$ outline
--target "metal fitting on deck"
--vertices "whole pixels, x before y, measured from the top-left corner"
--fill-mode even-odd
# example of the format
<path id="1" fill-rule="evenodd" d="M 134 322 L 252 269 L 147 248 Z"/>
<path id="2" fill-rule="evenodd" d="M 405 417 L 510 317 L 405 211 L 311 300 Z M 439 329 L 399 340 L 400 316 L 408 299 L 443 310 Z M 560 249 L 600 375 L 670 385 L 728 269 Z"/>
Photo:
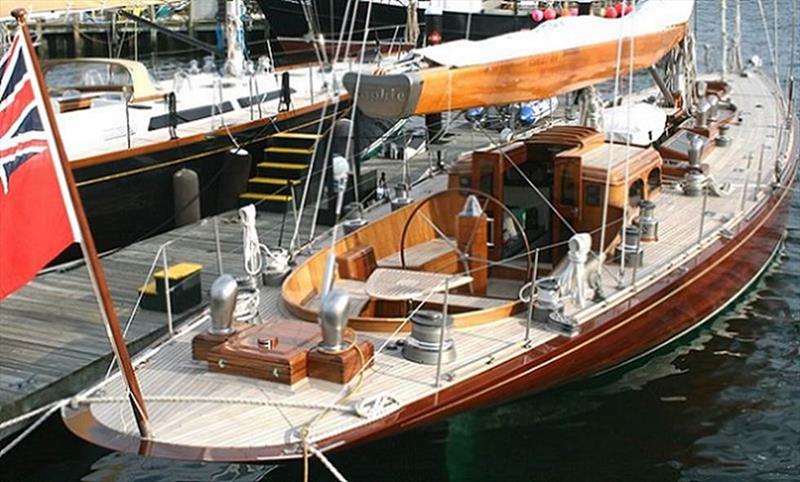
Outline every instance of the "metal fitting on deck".
<path id="1" fill-rule="evenodd" d="M 238 292 L 238 285 L 236 280 L 230 275 L 225 274 L 218 277 L 211 286 L 210 291 L 210 306 L 212 326 L 208 329 L 209 333 L 217 335 L 228 335 L 234 332 L 232 325 L 233 318 Z"/>
<path id="2" fill-rule="evenodd" d="M 346 292 L 338 289 L 333 289 L 324 296 L 321 302 L 319 317 L 322 333 L 323 342 L 317 347 L 321 352 L 328 353 L 339 353 L 346 349 L 344 342 L 344 332 L 347 326 L 349 305 L 350 301 L 349 296 Z"/>
<path id="3" fill-rule="evenodd" d="M 654 214 L 655 208 L 656 206 L 654 202 L 649 200 L 641 200 L 640 205 L 639 226 L 641 230 L 641 241 L 645 242 L 658 241 L 658 227 L 659 223 Z"/>

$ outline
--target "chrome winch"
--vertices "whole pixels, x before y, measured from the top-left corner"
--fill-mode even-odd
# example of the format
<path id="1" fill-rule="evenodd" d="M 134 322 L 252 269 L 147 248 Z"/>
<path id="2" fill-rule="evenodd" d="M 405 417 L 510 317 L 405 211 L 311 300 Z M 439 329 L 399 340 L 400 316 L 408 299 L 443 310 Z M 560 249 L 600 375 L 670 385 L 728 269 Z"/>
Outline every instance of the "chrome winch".
<path id="1" fill-rule="evenodd" d="M 453 320 L 451 316 L 445 317 L 440 311 L 420 310 L 411 319 L 412 330 L 410 335 L 405 338 L 402 351 L 403 356 L 407 359 L 419 363 L 429 365 L 437 365 L 439 360 L 439 353 L 441 345 L 441 360 L 442 364 L 454 361 L 456 357 L 455 343 L 451 334 Z M 444 323 L 444 330 L 441 329 Z"/>

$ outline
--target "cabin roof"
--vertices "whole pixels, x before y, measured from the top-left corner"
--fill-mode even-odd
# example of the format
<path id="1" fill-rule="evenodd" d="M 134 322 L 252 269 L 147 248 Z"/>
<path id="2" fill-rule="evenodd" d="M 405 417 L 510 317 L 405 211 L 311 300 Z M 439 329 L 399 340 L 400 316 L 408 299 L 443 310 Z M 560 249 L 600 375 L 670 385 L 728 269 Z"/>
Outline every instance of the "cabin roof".
<path id="1" fill-rule="evenodd" d="M 628 160 L 628 177 L 633 178 L 643 171 L 648 171 L 662 162 L 658 153 L 651 146 L 647 148 L 617 144 L 604 143 L 587 150 L 575 152 L 575 150 L 565 152 L 558 157 L 580 157 L 583 170 L 583 176 L 584 180 L 605 182 L 609 165 L 609 158 L 611 163 L 611 184 L 623 183 L 625 179 L 625 165 Z"/>

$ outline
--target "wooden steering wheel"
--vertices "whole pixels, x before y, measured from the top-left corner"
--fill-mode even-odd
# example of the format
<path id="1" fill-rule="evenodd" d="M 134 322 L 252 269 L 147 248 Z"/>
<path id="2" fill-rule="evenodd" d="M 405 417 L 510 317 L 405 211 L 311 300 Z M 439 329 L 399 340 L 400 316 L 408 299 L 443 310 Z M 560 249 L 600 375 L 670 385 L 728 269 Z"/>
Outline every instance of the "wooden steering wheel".
<path id="1" fill-rule="evenodd" d="M 480 200 L 483 199 L 482 206 L 482 212 L 486 213 L 486 208 L 491 204 L 498 206 L 513 220 L 515 228 L 524 245 L 526 264 L 526 279 L 531 279 L 533 268 L 530 245 L 528 238 L 522 225 L 510 209 L 499 200 L 489 194 L 470 188 L 451 188 L 430 195 L 417 203 L 404 225 L 401 235 L 399 252 L 402 269 L 407 269 L 405 251 L 407 234 L 411 223 L 422 207 L 437 198 L 455 193 L 460 194 L 466 199 L 468 195 L 473 195 Z M 456 244 L 449 240 L 442 230 L 429 218 L 421 213 L 423 218 L 434 230 L 446 242 L 459 254 L 459 262 L 465 266 L 465 271 L 469 271 L 467 255 L 460 251 Z M 475 235 L 474 229 L 469 238 L 470 245 Z M 487 258 L 487 263 L 492 264 Z"/>

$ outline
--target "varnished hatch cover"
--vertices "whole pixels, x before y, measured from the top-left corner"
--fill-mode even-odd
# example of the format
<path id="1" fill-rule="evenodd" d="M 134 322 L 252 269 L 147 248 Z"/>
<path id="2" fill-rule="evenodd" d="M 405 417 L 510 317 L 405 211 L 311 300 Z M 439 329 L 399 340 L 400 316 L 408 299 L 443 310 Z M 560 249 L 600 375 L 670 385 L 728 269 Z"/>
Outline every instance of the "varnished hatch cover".
<path id="1" fill-rule="evenodd" d="M 306 322 L 281 320 L 271 323 L 252 326 L 241 331 L 220 345 L 210 350 L 207 357 L 211 371 L 247 376 L 291 385 L 307 377 L 307 352 L 321 341 L 320 327 L 316 324 Z"/>

